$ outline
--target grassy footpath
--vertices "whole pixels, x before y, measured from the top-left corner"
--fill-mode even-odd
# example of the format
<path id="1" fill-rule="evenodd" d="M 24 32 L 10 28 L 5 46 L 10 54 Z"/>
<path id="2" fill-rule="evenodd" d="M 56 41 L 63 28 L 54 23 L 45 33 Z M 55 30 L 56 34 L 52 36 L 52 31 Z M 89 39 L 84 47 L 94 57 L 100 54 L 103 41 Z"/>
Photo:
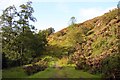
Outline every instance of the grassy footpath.
<path id="1" fill-rule="evenodd" d="M 87 72 L 85 72 L 81 70 L 75 70 L 74 67 L 65 67 L 61 69 L 55 68 L 48 68 L 44 71 L 39 72 L 33 75 L 29 76 L 29 78 L 100 78 L 100 75 L 93 75 Z"/>

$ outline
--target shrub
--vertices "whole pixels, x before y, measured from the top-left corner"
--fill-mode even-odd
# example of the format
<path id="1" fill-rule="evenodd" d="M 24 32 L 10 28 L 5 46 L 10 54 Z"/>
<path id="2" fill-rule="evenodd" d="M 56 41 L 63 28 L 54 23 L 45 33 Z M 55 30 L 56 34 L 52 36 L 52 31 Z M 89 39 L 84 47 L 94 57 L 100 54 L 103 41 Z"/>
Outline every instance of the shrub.
<path id="1" fill-rule="evenodd" d="M 54 60 L 55 59 L 51 56 L 47 56 L 41 59 L 44 61 L 45 61 L 49 62 Z"/>
<path id="2" fill-rule="evenodd" d="M 87 68 L 86 59 L 84 58 L 79 58 L 79 60 L 76 64 L 76 65 L 75 69 L 86 69 Z"/>
<path id="3" fill-rule="evenodd" d="M 47 62 L 41 60 L 41 61 L 34 63 L 30 65 L 24 66 L 23 68 L 28 75 L 30 75 L 38 72 L 41 71 L 45 70 L 47 67 Z"/>
<path id="4" fill-rule="evenodd" d="M 120 78 L 120 55 L 118 54 L 114 54 L 116 55 L 113 55 L 109 57 L 108 57 L 102 61 L 102 66 L 101 70 L 102 68 L 103 77 L 106 77 L 111 78 L 112 77 L 113 78 L 118 77 L 118 74 Z"/>
<path id="5" fill-rule="evenodd" d="M 46 56 L 41 59 L 46 62 L 48 63 L 46 64 L 50 67 L 54 66 L 55 62 L 59 60 L 58 59 L 57 57 L 50 56 Z"/>

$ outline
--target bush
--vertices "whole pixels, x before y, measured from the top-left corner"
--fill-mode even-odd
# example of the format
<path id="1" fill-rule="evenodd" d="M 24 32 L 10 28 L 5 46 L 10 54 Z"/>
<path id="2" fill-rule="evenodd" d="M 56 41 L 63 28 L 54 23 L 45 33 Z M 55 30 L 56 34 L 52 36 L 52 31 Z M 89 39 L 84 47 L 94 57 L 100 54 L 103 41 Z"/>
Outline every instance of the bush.
<path id="1" fill-rule="evenodd" d="M 56 57 L 50 56 L 46 56 L 42 58 L 42 62 L 43 61 L 47 62 L 48 67 L 53 67 L 54 66 L 56 61 L 58 61 L 58 58 Z"/>
<path id="2" fill-rule="evenodd" d="M 38 72 L 41 71 L 45 70 L 47 67 L 47 62 L 41 60 L 41 61 L 34 63 L 30 65 L 24 66 L 23 68 L 28 75 L 30 75 Z"/>
<path id="3" fill-rule="evenodd" d="M 86 69 L 87 68 L 86 59 L 84 58 L 79 58 L 79 60 L 76 64 L 75 70 L 76 69 L 81 69 L 79 70 L 83 69 Z"/>
<path id="4" fill-rule="evenodd" d="M 113 55 L 109 57 L 108 57 L 102 61 L 102 66 L 101 70 L 102 68 L 103 77 L 105 77 L 112 78 L 110 77 L 114 78 L 119 76 L 120 78 L 120 55 L 118 54 L 114 54 L 116 55 Z"/>
<path id="5" fill-rule="evenodd" d="M 41 59 L 44 61 L 45 61 L 49 62 L 54 60 L 55 59 L 51 56 L 47 56 Z"/>

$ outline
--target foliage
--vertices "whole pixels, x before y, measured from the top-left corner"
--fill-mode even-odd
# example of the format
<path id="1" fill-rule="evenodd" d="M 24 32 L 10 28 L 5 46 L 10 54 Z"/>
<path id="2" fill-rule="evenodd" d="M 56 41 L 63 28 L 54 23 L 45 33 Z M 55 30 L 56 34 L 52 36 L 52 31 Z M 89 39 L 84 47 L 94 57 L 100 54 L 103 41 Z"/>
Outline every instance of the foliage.
<path id="1" fill-rule="evenodd" d="M 56 57 L 50 56 L 46 56 L 41 59 L 42 60 L 47 62 L 49 67 L 53 67 L 58 60 L 58 58 Z"/>
<path id="2" fill-rule="evenodd" d="M 111 20 L 116 18 L 117 14 L 117 10 L 115 9 L 109 12 L 110 13 L 105 13 L 102 17 L 103 24 L 107 25 Z"/>
<path id="3" fill-rule="evenodd" d="M 73 25 L 75 24 L 76 20 L 76 18 L 74 16 L 70 18 L 70 24 Z"/>
<path id="4" fill-rule="evenodd" d="M 47 43 L 46 36 L 48 36 L 48 34 L 46 34 L 46 32 L 42 31 L 38 32 L 40 33 L 35 33 L 35 28 L 34 26 L 30 24 L 30 21 L 36 22 L 36 18 L 32 15 L 34 11 L 32 6 L 31 5 L 32 2 L 28 2 L 25 4 L 20 5 L 20 8 L 18 12 L 18 10 L 15 6 L 11 6 L 7 8 L 3 11 L 3 13 L 0 17 L 1 25 L 2 27 L 1 32 L 3 36 L 2 39 L 3 46 L 2 47 L 3 51 L 2 56 L 3 54 L 3 60 L 5 64 L 3 64 L 4 66 L 3 68 L 7 67 L 16 66 L 17 66 L 30 63 L 34 57 L 38 56 L 40 52 L 41 51 L 45 50 L 45 47 Z M 49 28 L 47 32 L 49 33 L 50 34 L 52 33 L 53 29 L 54 28 Z M 14 63 L 17 62 L 18 64 Z"/>
<path id="5" fill-rule="evenodd" d="M 53 33 L 55 32 L 54 28 L 50 27 L 51 28 L 46 29 L 46 33 L 47 37 Z"/>
<path id="6" fill-rule="evenodd" d="M 63 67 L 67 65 L 68 63 L 68 57 L 66 56 L 57 61 L 56 66 L 59 67 Z"/>
<path id="7" fill-rule="evenodd" d="M 47 62 L 46 62 L 42 60 L 38 61 L 40 62 L 33 63 L 32 65 L 27 65 L 23 67 L 23 68 L 28 75 L 31 75 L 40 71 L 42 71 L 46 69 L 47 67 Z"/>
<path id="8" fill-rule="evenodd" d="M 76 62 L 76 69 L 81 69 L 79 70 L 85 69 L 86 65 L 86 64 L 85 60 L 81 58 L 78 62 L 77 64 Z"/>
<path id="9" fill-rule="evenodd" d="M 101 67 L 102 72 L 104 75 L 104 77 L 113 78 L 115 78 L 120 77 L 120 71 L 119 73 L 120 69 L 120 62 L 119 64 L 120 60 L 120 55 L 116 53 L 117 54 L 111 55 L 113 56 L 107 57 L 107 58 L 103 60 L 101 66 L 102 64 L 102 69 Z"/>
<path id="10" fill-rule="evenodd" d="M 83 26 L 80 28 L 82 29 L 82 33 L 85 35 L 87 35 L 87 33 L 90 29 Z"/>

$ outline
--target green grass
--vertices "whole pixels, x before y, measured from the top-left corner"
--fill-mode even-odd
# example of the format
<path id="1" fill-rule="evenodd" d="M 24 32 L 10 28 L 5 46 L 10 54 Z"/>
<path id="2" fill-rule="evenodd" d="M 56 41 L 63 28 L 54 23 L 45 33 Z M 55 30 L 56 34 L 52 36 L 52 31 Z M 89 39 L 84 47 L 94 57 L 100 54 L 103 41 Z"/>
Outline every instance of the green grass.
<path id="1" fill-rule="evenodd" d="M 94 75 L 87 72 L 81 71 L 83 70 L 77 70 L 73 68 L 75 67 L 65 67 L 61 69 L 55 68 L 50 67 L 43 71 L 41 71 L 30 76 L 27 75 L 21 67 L 15 67 L 17 68 L 12 68 L 4 70 L 3 69 L 2 77 L 5 78 L 100 78 L 100 75 Z"/>
<path id="2" fill-rule="evenodd" d="M 5 78 L 24 78 L 28 76 L 24 71 L 22 68 L 23 67 L 16 67 L 14 68 L 6 69 L 2 71 L 2 77 Z"/>
<path id="3" fill-rule="evenodd" d="M 21 67 L 12 68 L 3 70 L 3 75 L 2 73 L 3 76 L 1 77 L 6 78 L 101 78 L 101 76 L 99 75 L 94 75 L 87 72 L 85 72 L 82 70 L 77 70 L 73 67 L 69 66 L 65 67 L 61 68 L 63 69 L 55 68 L 50 67 L 43 71 L 41 71 L 32 75 L 28 76 Z"/>
<path id="4" fill-rule="evenodd" d="M 81 71 L 83 70 L 77 70 L 73 68 L 75 67 L 65 67 L 61 69 L 55 68 L 48 68 L 44 71 L 39 72 L 33 75 L 29 76 L 29 78 L 100 78 L 100 75 L 94 75 L 87 72 Z"/>

